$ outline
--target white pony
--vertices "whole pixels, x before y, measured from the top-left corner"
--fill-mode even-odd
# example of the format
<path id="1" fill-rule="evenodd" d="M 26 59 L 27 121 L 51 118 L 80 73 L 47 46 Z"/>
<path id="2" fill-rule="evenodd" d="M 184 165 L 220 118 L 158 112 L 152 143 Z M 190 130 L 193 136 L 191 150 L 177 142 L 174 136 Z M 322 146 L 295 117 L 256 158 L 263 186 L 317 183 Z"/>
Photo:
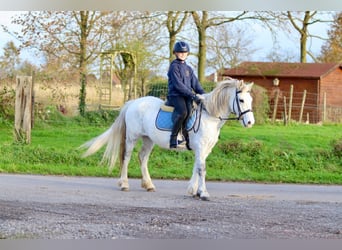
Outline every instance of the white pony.
<path id="1" fill-rule="evenodd" d="M 155 144 L 165 149 L 169 149 L 169 145 L 170 131 L 163 131 L 156 128 L 155 121 L 158 113 L 164 101 L 158 98 L 151 96 L 146 96 L 134 100 L 128 101 L 122 108 L 119 115 L 109 129 L 102 134 L 83 144 L 81 147 L 87 149 L 83 156 L 86 157 L 96 152 L 107 143 L 107 146 L 103 156 L 103 161 L 106 161 L 112 170 L 118 157 L 120 158 L 121 175 L 119 181 L 119 186 L 122 191 L 129 191 L 128 174 L 128 166 L 134 146 L 141 137 L 142 141 L 142 146 L 139 156 L 142 178 L 141 186 L 148 191 L 155 191 L 155 187 L 149 174 L 148 167 L 148 162 L 149 156 Z M 190 195 L 197 196 L 204 200 L 209 200 L 209 194 L 207 191 L 205 182 L 206 172 L 206 159 L 217 142 L 221 128 L 224 124 L 226 120 L 235 119 L 240 121 L 243 126 L 250 127 L 254 124 L 254 116 L 252 110 L 252 98 L 250 93 L 253 83 L 246 84 L 241 80 L 231 78 L 218 83 L 211 92 L 204 94 L 203 107 L 199 104 L 196 108 L 199 115 L 195 125 L 196 129 L 189 130 L 190 146 L 195 154 L 195 159 L 192 176 L 187 190 Z M 231 113 L 236 114 L 237 118 L 228 118 Z"/>

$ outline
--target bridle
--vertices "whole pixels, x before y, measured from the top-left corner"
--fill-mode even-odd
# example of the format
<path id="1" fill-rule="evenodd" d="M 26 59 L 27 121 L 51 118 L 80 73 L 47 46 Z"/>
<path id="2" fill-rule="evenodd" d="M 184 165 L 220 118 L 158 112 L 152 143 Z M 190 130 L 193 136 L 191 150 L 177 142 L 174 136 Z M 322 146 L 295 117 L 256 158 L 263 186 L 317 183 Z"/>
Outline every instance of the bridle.
<path id="1" fill-rule="evenodd" d="M 224 120 L 224 121 L 231 120 L 241 120 L 243 116 L 244 115 L 249 112 L 254 112 L 250 109 L 248 109 L 242 112 L 241 109 L 238 94 L 242 92 L 241 90 L 237 90 L 235 96 L 233 103 L 233 113 L 238 116 L 236 117 L 230 117 L 226 118 L 218 117 L 221 121 Z M 237 107 L 237 113 L 235 107 Z"/>
<path id="2" fill-rule="evenodd" d="M 221 120 L 221 121 L 234 120 L 242 120 L 245 126 L 247 126 L 242 118 L 243 116 L 244 115 L 249 112 L 254 112 L 250 109 L 248 109 L 242 112 L 241 109 L 238 94 L 242 92 L 241 90 L 236 90 L 235 99 L 234 97 L 233 106 L 233 112 L 235 115 L 239 115 L 236 117 L 230 117 L 224 118 L 220 116 L 217 118 Z M 198 130 L 199 130 L 202 112 L 203 109 L 206 110 L 202 102 L 201 103 L 199 109 L 196 109 L 196 112 L 200 113 L 197 119 L 198 121 L 198 125 L 196 129 L 194 126 L 194 131 L 196 134 Z M 238 113 L 237 111 L 236 113 L 235 107 L 236 105 Z"/>

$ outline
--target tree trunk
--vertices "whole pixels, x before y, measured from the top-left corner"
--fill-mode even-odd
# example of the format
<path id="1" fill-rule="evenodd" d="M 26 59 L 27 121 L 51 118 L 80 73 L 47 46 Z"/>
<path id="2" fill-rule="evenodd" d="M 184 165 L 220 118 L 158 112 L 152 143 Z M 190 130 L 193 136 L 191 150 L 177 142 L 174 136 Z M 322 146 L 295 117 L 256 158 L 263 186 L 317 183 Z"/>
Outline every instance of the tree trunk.
<path id="1" fill-rule="evenodd" d="M 86 60 L 87 48 L 87 30 L 88 14 L 90 14 L 86 11 L 80 11 L 80 18 L 81 22 L 80 26 L 81 28 L 80 49 L 79 61 L 80 79 L 80 83 L 81 87 L 80 90 L 79 103 L 79 107 L 80 115 L 84 116 L 85 115 L 86 107 L 86 96 L 87 74 L 87 64 Z"/>
<path id="2" fill-rule="evenodd" d="M 293 27 L 299 32 L 300 36 L 300 62 L 302 63 L 306 63 L 307 61 L 306 57 L 308 53 L 307 48 L 307 40 L 309 35 L 308 32 L 308 27 L 310 24 L 310 19 L 317 13 L 315 12 L 311 13 L 310 11 L 305 11 L 303 20 L 300 20 L 301 24 L 301 28 L 300 26 L 296 24 L 295 19 L 292 15 L 290 11 L 287 11 L 287 16 Z"/>
<path id="3" fill-rule="evenodd" d="M 192 14 L 193 19 L 196 25 L 198 33 L 198 42 L 199 46 L 198 55 L 198 80 L 201 82 L 205 80 L 205 74 L 206 54 L 206 47 L 207 49 L 206 42 L 206 30 L 208 26 L 208 12 L 206 11 L 202 11 L 202 20 L 196 11 L 193 11 Z"/>
<path id="4" fill-rule="evenodd" d="M 188 16 L 188 12 L 184 12 L 184 14 L 182 18 L 180 19 L 179 17 L 182 12 L 183 11 L 168 11 L 167 14 L 167 19 L 166 24 L 167 22 L 167 27 L 169 34 L 169 63 L 171 63 L 173 59 L 173 49 L 174 45 L 176 42 L 176 35 L 181 32 L 182 29 Z M 178 22 L 179 20 L 179 24 Z"/>
<path id="5" fill-rule="evenodd" d="M 307 46 L 306 48 L 307 40 L 307 35 L 303 33 L 301 34 L 300 45 L 300 62 L 302 63 L 306 63 L 307 61 L 306 57 L 307 51 Z"/>
<path id="6" fill-rule="evenodd" d="M 307 61 L 306 54 L 307 56 L 307 47 L 308 31 L 308 27 L 310 19 L 310 11 L 305 11 L 305 15 L 304 17 L 303 24 L 302 28 L 300 32 L 301 37 L 300 42 L 300 62 L 302 63 L 306 63 Z"/>
<path id="7" fill-rule="evenodd" d="M 169 62 L 170 64 L 173 60 L 173 49 L 174 45 L 176 42 L 176 37 L 175 35 L 170 33 L 169 48 L 170 53 L 169 54 Z"/>
<path id="8" fill-rule="evenodd" d="M 205 29 L 199 31 L 199 43 L 198 62 L 198 79 L 201 83 L 202 82 L 205 80 L 205 76 L 206 58 L 206 53 L 207 49 L 206 40 L 206 31 Z"/>

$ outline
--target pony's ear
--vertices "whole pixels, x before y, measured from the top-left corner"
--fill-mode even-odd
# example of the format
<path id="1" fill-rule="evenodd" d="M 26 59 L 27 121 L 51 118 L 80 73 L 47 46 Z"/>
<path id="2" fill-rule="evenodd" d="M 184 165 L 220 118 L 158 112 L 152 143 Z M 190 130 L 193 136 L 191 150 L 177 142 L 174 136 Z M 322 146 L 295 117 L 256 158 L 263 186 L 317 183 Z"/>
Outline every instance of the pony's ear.
<path id="1" fill-rule="evenodd" d="M 242 80 L 238 80 L 237 85 L 237 89 L 242 91 L 244 89 L 245 85 L 244 81 Z"/>
<path id="2" fill-rule="evenodd" d="M 244 84 L 244 91 L 249 92 L 251 91 L 252 87 L 254 84 L 254 82 L 250 82 L 252 83 Z"/>

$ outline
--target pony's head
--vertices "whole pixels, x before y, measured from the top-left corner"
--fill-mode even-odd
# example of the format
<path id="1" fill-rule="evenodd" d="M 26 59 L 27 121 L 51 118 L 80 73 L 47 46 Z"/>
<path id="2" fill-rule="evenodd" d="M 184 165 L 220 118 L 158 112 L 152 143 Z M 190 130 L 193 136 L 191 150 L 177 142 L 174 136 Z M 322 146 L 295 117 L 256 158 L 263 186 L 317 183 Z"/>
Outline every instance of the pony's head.
<path id="1" fill-rule="evenodd" d="M 205 97 L 204 104 L 207 111 L 210 115 L 218 118 L 222 120 L 240 120 L 243 126 L 248 127 L 252 127 L 255 121 L 254 116 L 252 110 L 252 98 L 250 93 L 253 83 L 246 84 L 241 80 L 230 78 L 217 83 L 216 87 L 209 93 L 204 95 Z M 222 118 L 222 116 L 229 116 L 230 113 L 235 113 L 238 118 Z"/>
<path id="2" fill-rule="evenodd" d="M 245 84 L 243 80 L 239 80 L 236 85 L 236 89 L 235 98 L 231 98 L 230 104 L 231 109 L 238 117 L 238 119 L 244 127 L 252 127 L 255 122 L 254 115 L 252 111 L 252 103 L 253 99 L 250 93 L 253 85 L 255 83 L 246 83 Z"/>

